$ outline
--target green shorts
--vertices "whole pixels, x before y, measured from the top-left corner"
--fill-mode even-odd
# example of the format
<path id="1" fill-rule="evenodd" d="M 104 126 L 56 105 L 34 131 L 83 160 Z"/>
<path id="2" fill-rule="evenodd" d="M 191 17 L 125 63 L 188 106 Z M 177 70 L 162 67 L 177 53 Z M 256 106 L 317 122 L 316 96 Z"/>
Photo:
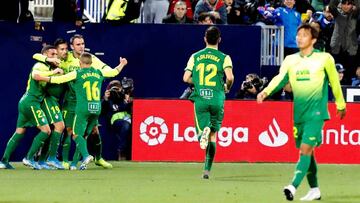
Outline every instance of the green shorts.
<path id="1" fill-rule="evenodd" d="M 86 113 L 78 113 L 75 115 L 74 122 L 72 128 L 73 128 L 73 132 L 75 135 L 79 135 L 84 136 L 89 135 L 94 127 L 98 125 L 98 121 L 99 115 L 95 114 Z"/>
<path id="2" fill-rule="evenodd" d="M 66 128 L 71 128 L 73 127 L 74 119 L 75 115 L 76 101 L 71 101 L 64 100 L 63 107 L 63 112 L 64 121 Z"/>
<path id="3" fill-rule="evenodd" d="M 64 121 L 63 120 L 63 116 L 58 103 L 57 99 L 51 96 L 47 97 L 45 97 L 43 102 L 41 105 L 41 107 L 45 113 L 46 116 L 50 123 L 51 124 Z"/>
<path id="4" fill-rule="evenodd" d="M 19 112 L 16 126 L 17 128 L 30 127 L 39 126 L 43 126 L 48 124 L 48 121 L 44 112 L 41 108 L 40 103 L 36 101 L 34 101 L 30 99 L 25 96 L 23 96 L 19 102 L 18 107 L 18 112 Z"/>
<path id="5" fill-rule="evenodd" d="M 299 148 L 302 143 L 307 144 L 314 147 L 319 146 L 321 145 L 322 141 L 322 134 L 321 132 L 323 128 L 324 124 L 324 120 L 312 120 L 301 123 L 295 123 L 294 126 L 294 136 L 296 144 L 296 147 Z"/>
<path id="6" fill-rule="evenodd" d="M 72 128 L 73 126 L 75 116 L 75 112 L 73 111 L 68 111 L 67 109 L 63 109 L 62 114 L 63 114 L 64 122 L 66 128 Z"/>
<path id="7" fill-rule="evenodd" d="M 201 101 L 195 101 L 194 104 L 194 108 L 195 122 L 196 128 L 198 135 L 206 126 L 210 127 L 210 128 L 212 132 L 216 132 L 220 129 L 224 116 L 224 104 L 223 102 L 218 104 L 211 104 Z"/>

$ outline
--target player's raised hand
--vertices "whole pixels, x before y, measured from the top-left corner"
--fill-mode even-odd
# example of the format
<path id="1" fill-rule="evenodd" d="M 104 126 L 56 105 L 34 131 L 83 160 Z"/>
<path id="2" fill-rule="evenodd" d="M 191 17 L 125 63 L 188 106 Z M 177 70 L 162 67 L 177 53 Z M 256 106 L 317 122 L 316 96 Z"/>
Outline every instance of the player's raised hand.
<path id="1" fill-rule="evenodd" d="M 124 58 L 120 57 L 120 65 L 124 65 L 123 66 L 127 65 L 127 63 L 128 63 L 126 58 Z"/>
<path id="2" fill-rule="evenodd" d="M 262 91 L 263 92 L 260 92 L 257 96 L 257 103 L 262 103 L 268 95 L 266 94 L 268 93 L 266 93 Z"/>
<path id="3" fill-rule="evenodd" d="M 346 113 L 346 109 L 342 109 L 344 110 L 337 110 L 337 116 L 341 117 L 339 118 L 342 119 L 345 117 Z"/>

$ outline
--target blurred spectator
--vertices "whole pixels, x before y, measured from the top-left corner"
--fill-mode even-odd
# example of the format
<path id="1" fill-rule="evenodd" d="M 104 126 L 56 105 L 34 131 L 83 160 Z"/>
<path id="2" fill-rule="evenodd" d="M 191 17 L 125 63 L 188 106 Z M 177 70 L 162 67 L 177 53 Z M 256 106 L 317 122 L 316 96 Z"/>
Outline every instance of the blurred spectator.
<path id="1" fill-rule="evenodd" d="M 331 50 L 330 45 L 331 37 L 333 32 L 334 26 L 334 19 L 332 15 L 329 10 L 329 6 L 325 6 L 324 10 L 322 12 L 318 12 L 314 13 L 311 19 L 310 18 L 310 23 L 314 22 L 318 22 L 320 25 L 321 33 L 320 33 L 322 37 L 325 41 L 325 50 L 326 52 L 330 52 Z"/>
<path id="2" fill-rule="evenodd" d="M 280 26 L 284 26 L 284 57 L 291 54 L 298 52 L 298 50 L 296 42 L 296 38 L 297 28 L 301 23 L 301 18 L 300 13 L 296 11 L 294 7 L 295 1 L 296 0 L 284 0 L 284 3 L 285 7 L 280 7 L 275 10 L 273 20 L 275 25 Z"/>
<path id="3" fill-rule="evenodd" d="M 352 78 L 352 82 L 351 86 L 360 86 L 360 64 L 358 67 L 357 65 L 356 74 L 355 73 L 356 77 Z"/>
<path id="4" fill-rule="evenodd" d="M 215 23 L 218 24 L 227 24 L 227 14 L 226 7 L 223 1 L 224 0 L 199 0 L 197 4 L 196 5 L 194 13 L 194 20 L 196 20 L 197 21 L 200 14 L 203 13 L 208 13 L 214 16 L 215 18 Z"/>
<path id="5" fill-rule="evenodd" d="M 224 0 L 225 6 L 226 6 L 227 16 L 227 20 L 228 24 L 240 24 L 242 23 L 241 16 L 240 7 L 237 7 L 235 4 L 234 0 Z"/>
<path id="6" fill-rule="evenodd" d="M 313 7 L 316 12 L 321 11 L 323 11 L 324 8 L 326 4 L 327 3 L 323 1 L 325 0 L 311 0 L 310 3 L 311 1 L 311 6 Z"/>
<path id="7" fill-rule="evenodd" d="M 194 1 L 188 0 L 171 0 L 170 3 L 168 11 L 168 15 L 173 13 L 174 11 L 175 4 L 179 1 L 184 1 L 186 5 L 186 10 L 187 8 L 186 15 L 187 17 L 192 20 L 193 18 L 193 14 L 194 16 L 193 12 L 192 3 Z"/>
<path id="8" fill-rule="evenodd" d="M 335 64 L 336 68 L 336 69 L 339 75 L 339 80 L 342 85 L 343 81 L 345 69 L 344 69 L 342 64 L 337 63 Z"/>
<path id="9" fill-rule="evenodd" d="M 244 81 L 242 83 L 240 88 L 235 95 L 236 98 L 245 99 L 256 99 L 257 94 L 260 92 L 267 83 L 269 81 L 265 77 L 261 79 L 258 75 L 254 73 L 251 73 L 247 75 Z"/>
<path id="10" fill-rule="evenodd" d="M 145 1 L 143 0 L 132 0 L 128 1 L 122 0 L 111 0 L 113 1 L 109 1 L 107 7 L 106 6 L 106 11 L 103 17 L 103 21 L 106 22 L 116 24 L 125 24 L 133 22 L 136 19 L 140 17 L 140 12 L 141 4 Z"/>
<path id="11" fill-rule="evenodd" d="M 345 84 L 350 85 L 352 76 L 355 75 L 355 71 L 356 65 L 355 61 L 357 61 L 356 57 L 358 46 L 356 28 L 357 21 L 359 14 L 359 0 L 342 0 L 340 3 L 339 0 L 331 0 L 329 5 L 329 9 L 333 16 L 335 20 L 335 24 L 334 29 L 331 40 L 331 51 L 337 63 L 341 63 L 346 69 L 344 79 Z"/>
<path id="12" fill-rule="evenodd" d="M 103 98 L 102 105 L 102 113 L 106 115 L 108 121 L 111 127 L 111 132 L 117 137 L 118 141 L 118 148 L 117 146 L 118 154 L 118 160 L 129 160 L 131 155 L 131 124 L 132 106 L 133 104 L 132 99 L 134 86 L 133 85 L 133 79 L 124 77 L 121 81 L 115 80 L 111 81 L 107 87 Z"/>
<path id="13" fill-rule="evenodd" d="M 54 0 L 54 4 L 53 19 L 54 22 L 68 22 L 75 23 L 75 25 L 80 26 L 83 24 L 82 18 L 84 9 L 84 0 Z"/>
<path id="14" fill-rule="evenodd" d="M 215 24 L 215 17 L 212 15 L 208 13 L 201 13 L 198 18 L 198 24 L 211 25 Z"/>
<path id="15" fill-rule="evenodd" d="M 17 22 L 21 23 L 23 22 L 34 21 L 33 15 L 32 14 L 29 10 L 29 0 L 6 0 L 8 1 L 4 1 L 1 3 L 0 12 L 0 20 L 4 20 L 13 22 Z"/>
<path id="16" fill-rule="evenodd" d="M 144 3 L 143 11 L 144 19 L 144 23 L 162 23 L 163 18 L 166 17 L 169 6 L 169 1 L 167 0 L 146 0 Z"/>
<path id="17" fill-rule="evenodd" d="M 317 21 L 313 21 L 309 24 L 316 29 L 319 34 L 319 35 L 313 47 L 318 50 L 322 52 L 325 52 L 326 40 L 329 40 L 324 38 L 326 37 L 324 36 L 322 31 L 321 28 L 320 23 Z"/>
<path id="18" fill-rule="evenodd" d="M 173 23 L 180 24 L 193 23 L 192 19 L 190 19 L 185 15 L 187 11 L 187 6 L 184 1 L 179 1 L 175 4 L 173 13 L 164 18 L 162 22 L 165 23 Z"/>
<path id="19" fill-rule="evenodd" d="M 296 0 L 295 3 L 294 7 L 296 11 L 300 13 L 301 14 L 303 14 L 311 12 L 311 14 L 316 12 L 314 8 L 312 7 L 310 2 L 308 1 L 310 0 Z"/>

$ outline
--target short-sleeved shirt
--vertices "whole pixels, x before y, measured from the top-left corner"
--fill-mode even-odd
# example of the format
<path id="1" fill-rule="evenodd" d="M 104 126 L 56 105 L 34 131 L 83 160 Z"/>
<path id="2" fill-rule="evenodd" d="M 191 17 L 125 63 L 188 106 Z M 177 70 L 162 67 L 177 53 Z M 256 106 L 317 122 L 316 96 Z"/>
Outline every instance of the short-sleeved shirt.
<path id="1" fill-rule="evenodd" d="M 210 103 L 214 103 L 223 102 L 225 98 L 224 87 L 224 69 L 228 68 L 232 68 L 232 62 L 230 56 L 225 54 L 220 51 L 216 49 L 208 47 L 193 54 L 188 61 L 185 71 L 192 71 L 192 78 L 195 88 L 195 90 L 190 97 L 191 100 L 198 100 L 205 101 Z"/>

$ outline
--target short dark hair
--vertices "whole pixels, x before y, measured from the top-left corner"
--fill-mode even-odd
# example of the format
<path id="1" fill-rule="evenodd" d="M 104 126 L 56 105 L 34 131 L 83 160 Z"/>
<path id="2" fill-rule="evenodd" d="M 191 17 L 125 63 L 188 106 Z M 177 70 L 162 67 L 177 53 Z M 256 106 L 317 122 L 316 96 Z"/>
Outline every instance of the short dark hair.
<path id="1" fill-rule="evenodd" d="M 81 54 L 80 57 L 80 61 L 85 64 L 92 64 L 92 55 L 90 53 L 86 52 L 85 52 Z"/>
<path id="2" fill-rule="evenodd" d="M 215 26 L 211 26 L 206 30 L 205 35 L 206 39 L 208 44 L 213 45 L 214 45 L 218 44 L 220 36 L 221 36 L 221 33 L 219 29 Z"/>
<path id="3" fill-rule="evenodd" d="M 353 4 L 354 6 L 354 3 L 355 5 L 354 0 L 341 0 L 341 4 Z"/>
<path id="4" fill-rule="evenodd" d="M 46 45 L 42 48 L 41 53 L 42 54 L 43 54 L 47 52 L 48 50 L 52 49 L 56 49 L 56 47 L 52 45 Z"/>
<path id="5" fill-rule="evenodd" d="M 77 34 L 74 35 L 74 36 L 70 38 L 70 44 L 73 44 L 74 40 L 77 39 L 84 39 L 83 35 Z"/>
<path id="6" fill-rule="evenodd" d="M 57 38 L 54 43 L 54 45 L 56 48 L 61 44 L 67 44 L 67 42 L 62 38 Z"/>
<path id="7" fill-rule="evenodd" d="M 319 35 L 319 32 L 312 26 L 308 23 L 304 23 L 302 24 L 297 28 L 297 32 L 299 32 L 301 29 L 310 30 L 310 32 L 312 36 L 313 39 L 317 39 Z"/>
<path id="8" fill-rule="evenodd" d="M 216 19 L 215 19 L 214 15 L 210 14 L 206 12 L 201 13 L 198 17 L 198 22 L 202 22 L 205 21 L 206 18 L 209 17 L 213 23 L 214 23 Z"/>

